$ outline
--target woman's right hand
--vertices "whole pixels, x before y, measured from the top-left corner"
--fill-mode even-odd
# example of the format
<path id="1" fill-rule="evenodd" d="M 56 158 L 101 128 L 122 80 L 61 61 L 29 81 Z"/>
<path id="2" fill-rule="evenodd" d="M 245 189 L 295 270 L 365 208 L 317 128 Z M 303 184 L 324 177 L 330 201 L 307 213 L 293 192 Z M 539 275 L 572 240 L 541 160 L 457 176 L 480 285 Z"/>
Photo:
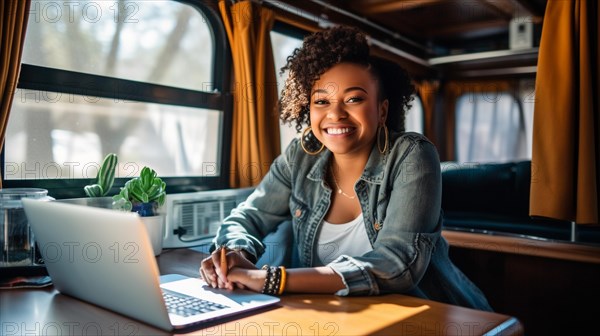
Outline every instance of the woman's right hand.
<path id="1" fill-rule="evenodd" d="M 228 275 L 228 280 L 233 283 L 234 283 L 236 287 L 253 291 L 257 292 L 261 292 L 264 286 L 266 275 L 266 271 L 261 269 L 246 269 L 237 267 L 232 269 Z"/>

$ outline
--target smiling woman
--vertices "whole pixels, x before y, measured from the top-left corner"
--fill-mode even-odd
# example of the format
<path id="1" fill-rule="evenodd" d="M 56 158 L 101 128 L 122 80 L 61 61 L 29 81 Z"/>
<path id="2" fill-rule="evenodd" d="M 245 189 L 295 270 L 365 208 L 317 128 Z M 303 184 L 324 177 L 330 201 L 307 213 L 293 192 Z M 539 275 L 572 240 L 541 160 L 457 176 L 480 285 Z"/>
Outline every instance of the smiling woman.
<path id="1" fill-rule="evenodd" d="M 321 75 L 318 80 L 314 83 L 310 101 L 310 123 L 315 138 L 334 154 L 330 169 L 334 184 L 339 191 L 334 196 L 332 207 L 324 220 L 333 223 L 348 223 L 360 216 L 361 210 L 359 202 L 355 200 L 354 184 L 359 178 L 367 162 L 376 139 L 376 135 L 381 127 L 386 132 L 384 127 L 387 116 L 389 100 L 379 93 L 378 79 L 373 76 L 367 67 L 351 63 L 340 63 L 335 65 Z M 387 138 L 382 148 L 385 153 L 387 146 Z M 340 195 L 345 197 L 335 197 Z"/>
<path id="2" fill-rule="evenodd" d="M 224 220 L 214 241 L 216 250 L 202 262 L 201 269 L 204 279 L 214 287 L 243 287 L 269 294 L 288 292 L 335 293 L 339 295 L 375 295 L 385 293 L 405 293 L 436 300 L 486 310 L 491 310 L 483 294 L 449 261 L 447 243 L 440 233 L 442 227 L 440 162 L 434 146 L 422 135 L 404 132 L 404 116 L 413 91 L 408 76 L 399 67 L 371 57 L 365 36 L 357 29 L 339 26 L 306 37 L 301 48 L 295 50 L 284 69 L 290 71 L 281 99 L 282 120 L 295 123 L 298 130 L 307 125 L 302 137 L 291 142 L 285 153 L 279 156 L 255 191 Z M 264 252 L 262 240 L 267 233 L 274 231 L 283 221 L 291 219 L 299 256 L 299 268 L 289 269 L 267 265 L 259 270 L 252 262 Z M 222 269 L 221 248 L 227 248 L 226 269 Z M 317 150 L 308 149 L 306 142 L 314 142 Z"/>

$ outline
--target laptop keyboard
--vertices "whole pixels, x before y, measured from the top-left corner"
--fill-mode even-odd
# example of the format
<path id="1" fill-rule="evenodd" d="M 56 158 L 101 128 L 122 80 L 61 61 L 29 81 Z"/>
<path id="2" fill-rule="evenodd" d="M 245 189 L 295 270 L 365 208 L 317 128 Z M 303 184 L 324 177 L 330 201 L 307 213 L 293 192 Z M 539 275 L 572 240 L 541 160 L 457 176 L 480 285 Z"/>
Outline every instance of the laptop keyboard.
<path id="1" fill-rule="evenodd" d="M 221 304 L 206 300 L 201 299 L 170 291 L 163 289 L 163 297 L 167 307 L 168 312 L 174 314 L 184 317 L 188 317 L 204 313 L 215 311 L 229 307 Z"/>

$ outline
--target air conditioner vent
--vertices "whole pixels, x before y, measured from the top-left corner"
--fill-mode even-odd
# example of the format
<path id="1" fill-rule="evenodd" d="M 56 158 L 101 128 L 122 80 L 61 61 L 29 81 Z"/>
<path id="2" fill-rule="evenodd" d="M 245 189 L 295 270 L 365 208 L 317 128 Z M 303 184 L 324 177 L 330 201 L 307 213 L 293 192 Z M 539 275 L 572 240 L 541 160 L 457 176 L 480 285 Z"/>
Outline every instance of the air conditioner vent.
<path id="1" fill-rule="evenodd" d="M 186 234 L 181 237 L 183 241 L 187 240 L 199 238 L 206 236 L 213 236 L 216 232 L 220 224 L 236 205 L 235 198 L 231 198 L 207 201 L 187 202 L 181 202 L 178 204 L 174 204 L 175 215 L 180 218 L 179 227 L 185 229 Z"/>
<path id="2" fill-rule="evenodd" d="M 249 194 L 253 191 L 253 188 L 246 188 L 242 189 L 232 189 L 208 191 L 167 195 L 167 216 L 165 232 L 163 243 L 164 248 L 197 246 L 206 244 L 210 242 L 216 233 L 220 224 L 240 202 L 244 201 Z"/>

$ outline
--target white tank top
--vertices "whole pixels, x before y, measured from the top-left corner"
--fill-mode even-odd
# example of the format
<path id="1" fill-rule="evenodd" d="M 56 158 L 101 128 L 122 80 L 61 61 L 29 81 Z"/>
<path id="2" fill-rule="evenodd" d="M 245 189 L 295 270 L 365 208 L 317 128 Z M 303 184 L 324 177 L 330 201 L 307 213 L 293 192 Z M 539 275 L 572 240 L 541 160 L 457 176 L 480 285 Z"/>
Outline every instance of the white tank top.
<path id="1" fill-rule="evenodd" d="M 348 223 L 338 224 L 332 224 L 324 220 L 318 238 L 317 251 L 317 255 L 321 262 L 325 265 L 331 262 L 341 255 L 356 256 L 360 256 L 368 252 L 373 250 L 371 245 L 365 227 L 362 212 L 358 217 Z"/>

